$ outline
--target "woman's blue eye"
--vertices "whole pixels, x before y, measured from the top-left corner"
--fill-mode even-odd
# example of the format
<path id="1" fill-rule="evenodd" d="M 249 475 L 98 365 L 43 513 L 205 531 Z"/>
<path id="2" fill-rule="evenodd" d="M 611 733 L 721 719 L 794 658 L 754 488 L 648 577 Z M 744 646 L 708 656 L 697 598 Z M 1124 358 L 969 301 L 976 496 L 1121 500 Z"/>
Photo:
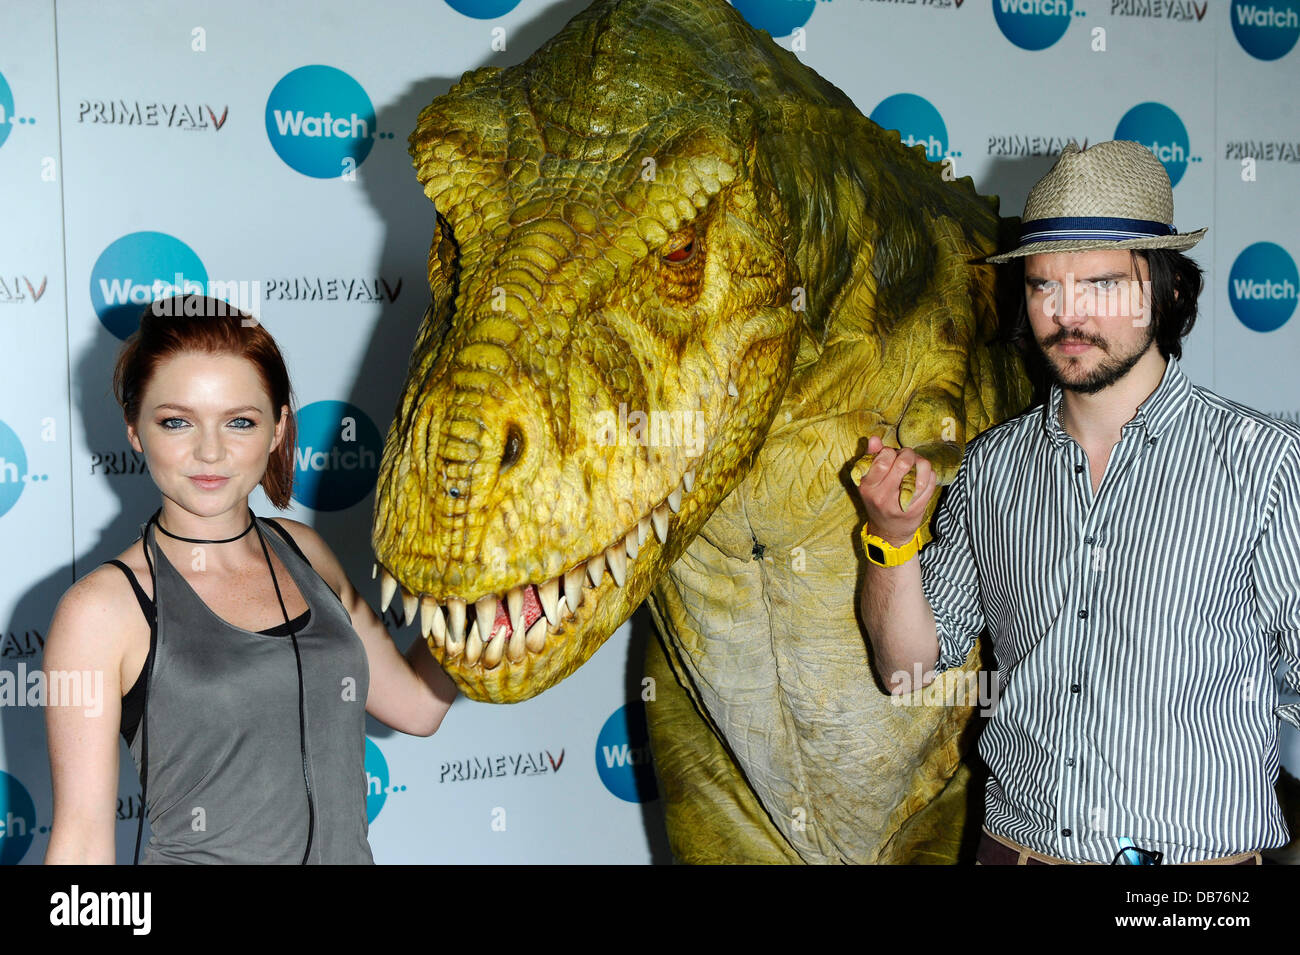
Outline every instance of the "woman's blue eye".
<path id="1" fill-rule="evenodd" d="M 182 427 L 188 426 L 188 422 L 184 418 L 170 417 L 160 421 L 159 426 L 166 430 L 178 430 Z M 257 423 L 249 418 L 241 416 L 233 419 L 228 423 L 237 430 L 248 430 L 257 427 Z"/>

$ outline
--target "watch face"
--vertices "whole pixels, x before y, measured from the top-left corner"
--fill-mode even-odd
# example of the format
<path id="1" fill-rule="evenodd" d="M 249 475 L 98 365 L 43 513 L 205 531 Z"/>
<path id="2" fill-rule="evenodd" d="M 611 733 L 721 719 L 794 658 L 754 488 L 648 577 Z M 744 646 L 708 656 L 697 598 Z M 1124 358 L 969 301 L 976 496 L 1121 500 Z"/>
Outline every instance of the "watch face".
<path id="1" fill-rule="evenodd" d="M 872 543 L 867 545 L 868 554 L 871 560 L 879 564 L 883 564 L 886 560 L 886 556 L 882 548 Z"/>

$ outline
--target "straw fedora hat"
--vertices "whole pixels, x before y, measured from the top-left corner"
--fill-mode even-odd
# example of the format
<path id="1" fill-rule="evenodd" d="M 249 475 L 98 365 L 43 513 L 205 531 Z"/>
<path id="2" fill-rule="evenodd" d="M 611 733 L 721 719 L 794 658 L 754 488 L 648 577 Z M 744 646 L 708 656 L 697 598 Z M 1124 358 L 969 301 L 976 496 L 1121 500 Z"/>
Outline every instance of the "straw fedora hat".
<path id="1" fill-rule="evenodd" d="M 1082 149 L 1071 139 L 1052 168 L 1030 191 L 1022 218 L 1019 243 L 1013 250 L 986 258 L 988 263 L 1002 263 L 1015 258 L 1042 253 L 1073 252 L 1100 249 L 1189 249 L 1205 235 L 1207 228 L 1180 234 L 1173 226 L 1173 192 L 1165 167 L 1149 149 L 1135 142 L 1119 140 L 1101 142 Z"/>

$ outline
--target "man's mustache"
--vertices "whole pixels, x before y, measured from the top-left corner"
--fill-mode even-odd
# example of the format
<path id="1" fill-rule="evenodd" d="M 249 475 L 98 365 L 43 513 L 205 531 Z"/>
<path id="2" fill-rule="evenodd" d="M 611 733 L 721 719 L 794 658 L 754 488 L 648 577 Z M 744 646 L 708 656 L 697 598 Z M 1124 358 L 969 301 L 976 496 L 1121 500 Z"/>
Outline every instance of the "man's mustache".
<path id="1" fill-rule="evenodd" d="M 1041 341 L 1042 348 L 1046 349 L 1061 343 L 1086 343 L 1106 350 L 1105 341 L 1100 339 L 1081 337 L 1076 334 L 1071 334 L 1062 330 Z"/>

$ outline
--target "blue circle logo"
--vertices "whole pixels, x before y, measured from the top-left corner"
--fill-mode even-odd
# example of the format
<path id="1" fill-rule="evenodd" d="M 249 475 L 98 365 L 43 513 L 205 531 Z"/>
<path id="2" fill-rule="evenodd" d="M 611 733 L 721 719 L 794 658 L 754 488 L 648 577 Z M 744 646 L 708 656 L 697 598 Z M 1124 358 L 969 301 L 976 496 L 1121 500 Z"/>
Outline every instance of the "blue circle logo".
<path id="1" fill-rule="evenodd" d="M 0 73 L 0 146 L 2 146 L 9 136 L 14 120 L 14 102 L 11 90 L 4 76 Z"/>
<path id="2" fill-rule="evenodd" d="M 1007 39 L 1019 48 L 1031 51 L 1043 50 L 1053 45 L 1063 37 L 1073 16 L 1073 0 L 992 0 L 994 17 L 1000 30 Z"/>
<path id="3" fill-rule="evenodd" d="M 619 708 L 606 721 L 599 732 L 595 749 L 596 768 L 601 781 L 614 796 L 629 802 L 647 802 L 657 798 L 657 788 L 651 758 L 646 718 L 643 703 L 636 701 Z"/>
<path id="4" fill-rule="evenodd" d="M 782 37 L 790 35 L 795 29 L 804 26 L 810 18 L 816 5 L 815 0 L 732 0 L 732 5 L 753 28 L 766 31 L 773 37 Z"/>
<path id="5" fill-rule="evenodd" d="M 313 403 L 301 408 L 297 415 L 297 444 L 294 455 L 295 477 L 292 497 L 299 503 L 314 510 L 333 511 L 351 507 L 371 492 L 376 482 L 383 442 L 374 423 L 362 410 L 347 402 L 327 400 Z"/>
<path id="6" fill-rule="evenodd" d="M 0 515 L 7 513 L 16 503 L 29 479 L 28 464 L 24 448 L 17 434 L 4 422 L 0 420 Z"/>
<path id="7" fill-rule="evenodd" d="M 369 823 L 373 823 L 385 804 L 390 787 L 389 769 L 385 758 L 378 746 L 367 736 L 365 740 L 365 768 L 367 791 L 366 809 Z"/>
<path id="8" fill-rule="evenodd" d="M 518 4 L 520 0 L 444 0 L 450 8 L 465 16 L 485 20 L 500 17 L 512 11 Z"/>
<path id="9" fill-rule="evenodd" d="M 337 178 L 358 168 L 372 150 L 376 135 L 374 107 L 364 89 L 346 72 L 324 65 L 310 65 L 293 70 L 282 78 L 271 91 L 265 110 L 265 128 L 272 147 L 285 163 L 302 174 L 319 179 Z"/>
<path id="10" fill-rule="evenodd" d="M 0 770 L 0 865 L 16 865 L 22 860 L 32 842 L 36 824 L 36 818 L 34 804 L 27 790 L 16 777 Z"/>
<path id="11" fill-rule="evenodd" d="M 1300 33 L 1300 0 L 1232 0 L 1230 11 L 1232 30 L 1239 44 L 1250 55 L 1260 60 L 1269 61 L 1281 58 L 1295 46 Z"/>
<path id="12" fill-rule="evenodd" d="M 1199 157 L 1191 157 L 1188 133 L 1182 121 L 1172 109 L 1158 102 L 1144 102 L 1130 109 L 1121 119 L 1112 138 L 1118 140 L 1134 141 L 1148 148 L 1164 165 L 1172 186 L 1176 186 L 1184 174 L 1190 161 L 1199 161 Z"/>
<path id="13" fill-rule="evenodd" d="M 1287 322 L 1295 311 L 1300 280 L 1295 262 L 1282 246 L 1269 242 L 1259 242 L 1249 246 L 1238 255 L 1230 269 L 1228 294 L 1231 306 L 1238 319 L 1247 327 L 1258 332 L 1271 332 Z"/>
<path id="14" fill-rule="evenodd" d="M 872 112 L 869 118 L 883 128 L 898 131 L 903 145 L 910 146 L 921 145 L 925 147 L 927 159 L 937 162 L 949 155 L 946 125 L 938 110 L 927 100 L 916 94 L 900 93 L 885 98 Z"/>
<path id="15" fill-rule="evenodd" d="M 111 243 L 98 257 L 91 271 L 90 294 L 93 307 L 101 322 L 115 337 L 124 340 L 138 329 L 141 311 L 152 302 L 182 293 L 205 294 L 208 278 L 205 267 L 196 253 L 185 243 L 166 233 L 145 231 L 128 234 Z"/>

